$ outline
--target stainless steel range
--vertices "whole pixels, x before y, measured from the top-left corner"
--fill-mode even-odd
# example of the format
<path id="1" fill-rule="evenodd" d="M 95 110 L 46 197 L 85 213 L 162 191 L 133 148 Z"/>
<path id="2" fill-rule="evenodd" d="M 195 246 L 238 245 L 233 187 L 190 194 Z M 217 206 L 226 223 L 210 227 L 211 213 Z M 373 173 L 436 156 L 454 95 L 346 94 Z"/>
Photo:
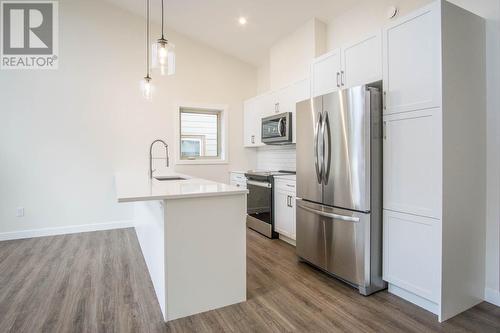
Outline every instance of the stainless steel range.
<path id="1" fill-rule="evenodd" d="M 292 171 L 280 171 L 250 170 L 245 175 L 247 179 L 247 188 L 249 191 L 247 198 L 247 226 L 252 229 L 270 238 L 278 238 L 278 234 L 274 230 L 274 196 L 273 192 L 274 186 L 274 176 L 286 174 L 296 174 Z"/>

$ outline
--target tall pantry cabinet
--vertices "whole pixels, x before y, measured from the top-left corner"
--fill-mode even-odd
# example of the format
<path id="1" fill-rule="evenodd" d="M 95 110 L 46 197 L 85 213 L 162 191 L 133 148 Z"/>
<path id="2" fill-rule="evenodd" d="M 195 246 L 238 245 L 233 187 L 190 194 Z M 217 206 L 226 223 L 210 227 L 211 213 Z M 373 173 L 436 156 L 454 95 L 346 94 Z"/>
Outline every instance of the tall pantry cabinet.
<path id="1" fill-rule="evenodd" d="M 485 42 L 484 19 L 445 1 L 437 1 L 385 27 L 383 31 L 384 141 L 384 220 L 383 277 L 389 284 L 389 291 L 425 308 L 439 316 L 439 320 L 443 321 L 481 302 L 484 294 L 485 219 L 486 129 Z"/>

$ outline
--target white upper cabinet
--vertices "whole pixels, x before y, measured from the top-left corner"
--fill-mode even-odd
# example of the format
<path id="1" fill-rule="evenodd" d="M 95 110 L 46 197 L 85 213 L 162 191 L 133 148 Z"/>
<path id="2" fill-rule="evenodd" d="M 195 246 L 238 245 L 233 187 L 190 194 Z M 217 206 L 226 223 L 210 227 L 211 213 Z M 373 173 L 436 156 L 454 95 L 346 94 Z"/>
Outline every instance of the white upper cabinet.
<path id="1" fill-rule="evenodd" d="M 270 115 L 278 113 L 291 112 L 295 113 L 296 103 L 309 98 L 310 94 L 310 88 L 309 79 L 305 79 L 294 83 L 286 87 L 276 91 L 270 94 L 271 106 L 267 113 Z"/>
<path id="2" fill-rule="evenodd" d="M 429 110 L 384 116 L 384 144 L 383 148 L 384 160 L 384 209 L 434 218 L 441 219 L 442 196 L 442 178 L 441 113 L 438 108 Z"/>
<path id="3" fill-rule="evenodd" d="M 321 56 L 315 59 L 312 64 L 311 75 L 312 73 L 312 80 L 311 89 L 312 97 L 318 96 L 333 92 L 340 88 L 341 56 L 341 49 L 336 49 Z"/>
<path id="4" fill-rule="evenodd" d="M 347 45 L 342 48 L 342 59 L 341 82 L 342 87 L 352 87 L 382 80 L 382 35 L 380 30 L 378 32 L 371 34 L 360 40 L 354 43 Z"/>
<path id="5" fill-rule="evenodd" d="M 261 141 L 261 122 L 262 118 L 279 113 L 292 112 L 292 132 L 293 138 L 292 142 L 296 143 L 296 103 L 310 97 L 310 79 L 304 79 L 279 90 L 270 93 L 257 96 L 244 102 L 244 147 L 257 147 L 265 145 Z"/>
<path id="6" fill-rule="evenodd" d="M 304 79 L 306 80 L 299 81 L 285 88 L 278 91 L 275 95 L 277 98 L 277 107 L 278 105 L 277 113 L 288 112 L 292 112 L 292 142 L 295 143 L 296 141 L 296 103 L 309 98 L 310 94 L 310 79 Z"/>
<path id="7" fill-rule="evenodd" d="M 355 42 L 348 44 L 341 48 L 332 51 L 315 59 L 312 64 L 312 96 L 315 97 L 336 91 L 339 89 L 362 85 L 381 80 L 383 75 L 382 70 L 382 36 L 380 30 Z"/>
<path id="8" fill-rule="evenodd" d="M 385 113 L 396 113 L 438 107 L 440 106 L 441 86 L 441 47 L 440 26 L 440 11 L 436 3 L 422 9 L 407 17 L 403 18 L 384 29 L 383 41 L 384 45 L 384 82 L 385 102 L 384 108 Z"/>
<path id="9" fill-rule="evenodd" d="M 262 146 L 261 137 L 261 124 L 262 112 L 261 114 L 262 106 L 262 98 L 257 97 L 244 101 L 244 128 L 243 132 L 244 136 L 244 147 L 255 147 Z"/>

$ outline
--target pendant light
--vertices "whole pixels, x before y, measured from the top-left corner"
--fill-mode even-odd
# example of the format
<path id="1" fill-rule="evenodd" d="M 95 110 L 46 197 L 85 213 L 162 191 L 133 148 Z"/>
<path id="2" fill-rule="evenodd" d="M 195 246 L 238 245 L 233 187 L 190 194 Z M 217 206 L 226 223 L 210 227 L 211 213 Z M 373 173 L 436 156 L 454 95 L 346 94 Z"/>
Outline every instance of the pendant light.
<path id="1" fill-rule="evenodd" d="M 152 79 L 150 73 L 150 16 L 150 0 L 146 0 L 146 75 L 142 82 L 142 92 L 144 97 L 149 101 L 152 97 L 152 90 L 153 92 Z"/>
<path id="2" fill-rule="evenodd" d="M 164 0 L 161 0 L 161 36 L 156 42 L 153 46 L 154 55 L 153 59 L 155 66 L 159 67 L 161 75 L 173 75 L 175 72 L 175 58 L 174 47 L 168 41 L 165 37 L 164 32 Z"/>

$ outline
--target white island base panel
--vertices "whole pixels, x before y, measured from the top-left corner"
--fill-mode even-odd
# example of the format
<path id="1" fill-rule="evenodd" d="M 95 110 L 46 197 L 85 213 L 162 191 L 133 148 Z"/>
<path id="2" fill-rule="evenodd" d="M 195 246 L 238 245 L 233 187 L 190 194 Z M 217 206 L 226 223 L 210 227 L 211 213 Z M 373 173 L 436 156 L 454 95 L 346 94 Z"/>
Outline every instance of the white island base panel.
<path id="1" fill-rule="evenodd" d="M 135 227 L 137 235 L 165 321 L 176 319 L 241 302 L 246 301 L 246 193 L 233 195 L 215 196 L 135 202 Z"/>

